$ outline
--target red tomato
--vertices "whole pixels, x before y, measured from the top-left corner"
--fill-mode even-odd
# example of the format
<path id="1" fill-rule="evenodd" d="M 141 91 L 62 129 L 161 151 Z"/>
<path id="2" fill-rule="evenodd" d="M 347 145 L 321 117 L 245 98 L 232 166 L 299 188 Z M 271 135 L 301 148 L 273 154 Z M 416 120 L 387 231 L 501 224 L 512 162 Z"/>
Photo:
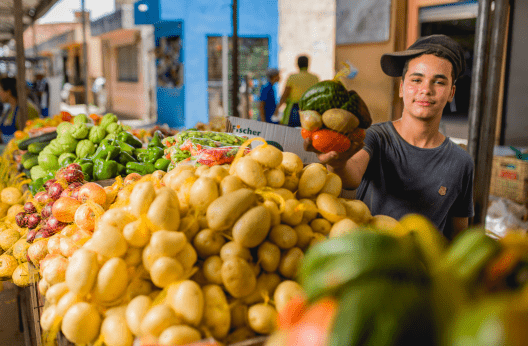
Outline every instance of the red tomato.
<path id="1" fill-rule="evenodd" d="M 344 152 L 350 148 L 351 142 L 346 136 L 340 133 L 327 129 L 321 129 L 313 132 L 312 137 L 312 143 L 313 147 L 317 150 L 325 153 L 335 151 L 339 153 Z"/>
<path id="2" fill-rule="evenodd" d="M 72 120 L 72 116 L 69 112 L 65 111 L 61 111 L 61 114 L 60 112 L 63 121 L 70 121 Z"/>
<path id="3" fill-rule="evenodd" d="M 277 324 L 280 329 L 287 329 L 293 327 L 303 316 L 308 307 L 305 299 L 301 296 L 296 296 L 291 298 L 282 310 L 278 314 L 278 320 Z"/>
<path id="4" fill-rule="evenodd" d="M 301 135 L 304 139 L 308 138 L 312 138 L 311 137 L 313 133 L 312 131 L 309 131 L 303 128 L 301 130 Z"/>

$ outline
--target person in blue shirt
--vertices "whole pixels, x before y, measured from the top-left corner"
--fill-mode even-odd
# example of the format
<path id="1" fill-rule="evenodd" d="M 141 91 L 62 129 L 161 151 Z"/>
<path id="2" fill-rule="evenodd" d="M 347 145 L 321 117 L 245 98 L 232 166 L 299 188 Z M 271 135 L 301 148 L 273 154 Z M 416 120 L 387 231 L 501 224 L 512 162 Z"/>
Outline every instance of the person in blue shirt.
<path id="1" fill-rule="evenodd" d="M 276 121 L 272 121 L 272 116 L 274 115 L 277 103 L 275 93 L 273 86 L 276 83 L 280 80 L 280 74 L 279 70 L 275 68 L 272 68 L 267 71 L 266 75 L 268 82 L 264 85 L 262 87 L 260 92 L 259 105 L 260 121 L 265 122 L 276 124 L 279 123 Z"/>

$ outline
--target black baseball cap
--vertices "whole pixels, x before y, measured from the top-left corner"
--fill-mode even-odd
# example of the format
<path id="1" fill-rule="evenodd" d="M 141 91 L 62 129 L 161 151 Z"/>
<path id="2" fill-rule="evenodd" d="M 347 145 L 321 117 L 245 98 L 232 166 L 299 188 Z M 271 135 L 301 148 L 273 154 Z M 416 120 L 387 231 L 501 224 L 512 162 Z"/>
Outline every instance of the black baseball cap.
<path id="1" fill-rule="evenodd" d="M 449 61 L 452 62 L 455 79 L 461 76 L 464 72 L 466 67 L 463 49 L 458 42 L 445 35 L 437 34 L 439 35 L 432 35 L 419 38 L 417 41 L 404 51 L 390 53 L 382 55 L 380 63 L 383 71 L 386 74 L 393 77 L 401 77 L 402 75 L 404 66 L 407 60 L 411 59 L 424 53 L 431 49 L 436 49 L 444 52 Z"/>

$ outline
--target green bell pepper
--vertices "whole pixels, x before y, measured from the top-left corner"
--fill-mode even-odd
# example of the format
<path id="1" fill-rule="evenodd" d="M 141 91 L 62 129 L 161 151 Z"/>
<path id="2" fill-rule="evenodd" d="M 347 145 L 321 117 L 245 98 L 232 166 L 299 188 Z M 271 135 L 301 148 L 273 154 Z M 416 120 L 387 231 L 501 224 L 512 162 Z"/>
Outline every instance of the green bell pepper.
<path id="1" fill-rule="evenodd" d="M 137 160 L 131 155 L 128 152 L 122 151 L 119 156 L 119 163 L 123 165 L 125 165 L 129 162 L 137 162 Z"/>
<path id="2" fill-rule="evenodd" d="M 118 171 L 118 163 L 110 159 L 111 152 L 109 152 L 106 158 L 98 158 L 94 160 L 93 175 L 94 180 L 98 181 L 99 180 L 104 180 L 108 179 L 113 178 L 117 175 Z"/>
<path id="3" fill-rule="evenodd" d="M 117 164 L 118 168 L 118 174 L 116 175 L 124 176 L 126 173 L 126 166 L 122 164 L 119 163 Z"/>
<path id="4" fill-rule="evenodd" d="M 149 163 L 144 163 L 128 162 L 126 165 L 126 174 L 137 173 L 141 175 L 145 175 L 153 173 L 156 170 L 153 164 Z"/>
<path id="5" fill-rule="evenodd" d="M 129 132 L 125 131 L 118 133 L 117 139 L 134 147 L 135 148 L 142 148 L 142 142 L 135 136 Z"/>
<path id="6" fill-rule="evenodd" d="M 159 158 L 155 163 L 154 165 L 157 170 L 161 170 L 166 172 L 170 163 L 171 163 L 171 160 L 163 158 Z"/>
<path id="7" fill-rule="evenodd" d="M 147 149 L 146 156 L 144 156 L 144 160 L 142 162 L 154 164 L 158 159 L 162 158 L 164 154 L 164 150 L 160 147 L 152 146 Z"/>
<path id="8" fill-rule="evenodd" d="M 126 152 L 132 155 L 134 154 L 134 150 L 135 148 L 129 144 L 126 143 L 119 140 L 115 140 L 114 144 L 120 148 L 122 152 Z"/>
<path id="9" fill-rule="evenodd" d="M 74 162 L 76 158 L 77 158 L 75 154 L 71 153 L 63 153 L 59 156 L 58 161 L 59 165 L 62 167 Z"/>
<path id="10" fill-rule="evenodd" d="M 115 158 L 120 154 L 121 150 L 120 148 L 116 146 L 111 142 L 107 140 L 103 140 L 100 144 L 95 153 L 92 157 L 93 160 L 100 159 L 105 159 L 108 155 L 110 160 Z"/>
<path id="11" fill-rule="evenodd" d="M 164 146 L 162 143 L 162 138 L 163 140 L 164 136 L 159 130 L 156 130 L 152 138 L 148 144 L 148 147 L 158 147 L 163 148 Z"/>

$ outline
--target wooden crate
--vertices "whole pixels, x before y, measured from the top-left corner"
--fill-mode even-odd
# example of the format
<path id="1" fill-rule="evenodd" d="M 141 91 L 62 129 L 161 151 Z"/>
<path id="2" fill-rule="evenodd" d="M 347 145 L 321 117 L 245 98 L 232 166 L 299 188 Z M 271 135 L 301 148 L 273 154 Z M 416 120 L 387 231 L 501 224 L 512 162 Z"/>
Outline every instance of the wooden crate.
<path id="1" fill-rule="evenodd" d="M 502 197 L 510 199 L 519 203 L 524 204 L 528 202 L 528 161 L 521 160 L 514 156 L 496 156 L 493 158 L 493 162 L 490 186 L 490 194 L 498 197 Z"/>

